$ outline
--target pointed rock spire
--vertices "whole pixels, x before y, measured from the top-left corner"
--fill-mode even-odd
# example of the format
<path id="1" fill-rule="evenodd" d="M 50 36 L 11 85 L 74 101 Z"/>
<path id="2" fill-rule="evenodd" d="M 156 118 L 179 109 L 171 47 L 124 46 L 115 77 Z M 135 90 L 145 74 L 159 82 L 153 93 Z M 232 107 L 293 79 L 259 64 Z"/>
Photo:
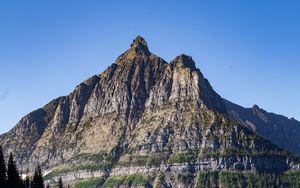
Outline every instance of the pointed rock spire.
<path id="1" fill-rule="evenodd" d="M 252 109 L 256 109 L 259 110 L 260 109 L 258 105 L 256 104 L 254 104 L 252 108 Z"/>
<path id="2" fill-rule="evenodd" d="M 133 41 L 131 44 L 130 48 L 127 51 L 117 58 L 117 64 L 122 64 L 127 60 L 131 60 L 137 58 L 135 57 L 150 56 L 151 54 L 151 52 L 149 50 L 146 42 L 145 39 L 140 36 L 137 36 Z"/>
<path id="3" fill-rule="evenodd" d="M 149 50 L 146 42 L 145 39 L 140 36 L 137 36 L 133 41 L 131 44 L 131 48 L 129 48 L 135 52 L 135 53 L 139 54 L 150 55 L 150 51 Z"/>

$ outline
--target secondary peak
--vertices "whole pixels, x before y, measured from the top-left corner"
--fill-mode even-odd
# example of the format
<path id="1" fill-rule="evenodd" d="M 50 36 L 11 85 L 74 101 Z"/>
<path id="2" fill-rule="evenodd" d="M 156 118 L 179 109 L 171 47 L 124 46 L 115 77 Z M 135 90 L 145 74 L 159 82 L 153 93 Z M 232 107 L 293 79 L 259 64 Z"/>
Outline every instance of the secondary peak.
<path id="1" fill-rule="evenodd" d="M 177 67 L 191 68 L 189 69 L 194 70 L 196 69 L 195 63 L 192 58 L 193 57 L 183 54 L 178 56 L 170 63 L 174 66 Z"/>

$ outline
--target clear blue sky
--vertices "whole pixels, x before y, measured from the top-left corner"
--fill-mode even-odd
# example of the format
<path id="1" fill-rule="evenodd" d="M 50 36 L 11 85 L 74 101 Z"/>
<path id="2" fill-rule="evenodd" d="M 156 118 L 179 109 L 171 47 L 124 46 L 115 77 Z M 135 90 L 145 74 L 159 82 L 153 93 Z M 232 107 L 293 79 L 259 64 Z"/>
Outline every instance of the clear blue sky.
<path id="1" fill-rule="evenodd" d="M 145 38 L 151 51 L 169 61 L 178 55 L 184 53 L 192 56 L 196 62 L 197 66 L 209 80 L 215 90 L 223 97 L 246 107 L 250 107 L 256 104 L 267 110 L 300 120 L 300 1 L 253 0 L 249 1 L 232 0 L 178 1 L 151 1 L 141 0 L 121 1 L 105 0 L 101 1 L 51 0 L 21 1 L 7 0 L 0 0 L 0 133 L 8 131 L 26 114 L 42 106 L 55 97 L 69 94 L 80 82 L 93 75 L 101 73 L 108 66 L 114 62 L 117 56 L 127 49 L 135 36 L 140 35 Z"/>

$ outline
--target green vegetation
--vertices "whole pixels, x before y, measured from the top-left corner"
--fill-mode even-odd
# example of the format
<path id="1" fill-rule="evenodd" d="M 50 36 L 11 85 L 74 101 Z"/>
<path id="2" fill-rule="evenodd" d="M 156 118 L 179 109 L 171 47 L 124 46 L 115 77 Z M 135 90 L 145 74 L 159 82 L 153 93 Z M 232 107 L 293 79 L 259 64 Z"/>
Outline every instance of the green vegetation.
<path id="1" fill-rule="evenodd" d="M 159 154 L 161 155 L 152 155 L 152 156 L 148 158 L 147 163 L 147 165 L 151 167 L 156 166 L 158 166 L 163 163 L 166 163 L 168 159 L 168 156 L 164 155 Z"/>
<path id="2" fill-rule="evenodd" d="M 197 152 L 189 151 L 191 152 L 180 153 L 169 156 L 166 154 L 154 154 L 145 156 L 139 155 L 132 155 L 129 160 L 125 161 L 118 161 L 115 166 L 117 167 L 132 166 L 139 166 L 156 167 L 161 165 L 162 164 L 166 164 L 185 163 L 193 163 L 197 161 L 198 156 Z"/>
<path id="3" fill-rule="evenodd" d="M 44 184 L 43 180 L 42 171 L 40 165 L 37 165 L 33 177 L 26 176 L 25 180 L 21 179 L 21 177 L 17 166 L 14 160 L 14 157 L 12 153 L 9 154 L 9 157 L 7 165 L 6 165 L 2 146 L 0 144 L 0 187 L 3 188 L 7 187 L 12 188 L 44 188 Z"/>
<path id="4" fill-rule="evenodd" d="M 122 185 L 123 181 L 125 180 L 126 176 L 116 176 L 114 177 L 109 177 L 104 184 L 103 187 L 110 187 L 117 186 L 115 187 Z"/>
<path id="5" fill-rule="evenodd" d="M 77 188 L 96 188 L 96 186 L 102 183 L 103 183 L 103 179 L 101 178 L 90 178 L 92 179 L 78 181 L 76 182 L 74 187 Z"/>
<path id="6" fill-rule="evenodd" d="M 6 186 L 9 187 L 22 187 L 22 183 L 21 179 L 19 175 L 19 172 L 15 163 L 12 153 L 10 153 L 8 162 L 7 167 L 7 177 Z M 5 160 L 0 160 L 3 161 Z"/>
<path id="7" fill-rule="evenodd" d="M 185 185 L 191 185 L 189 184 L 193 183 L 194 179 L 194 174 L 192 173 L 186 172 L 188 173 L 183 173 L 178 175 L 178 180 Z"/>
<path id="8" fill-rule="evenodd" d="M 207 172 L 199 172 L 196 179 L 196 188 L 204 188 L 217 187 L 218 183 L 218 172 L 211 171 L 211 172 L 209 171 Z"/>
<path id="9" fill-rule="evenodd" d="M 201 151 L 199 159 L 200 158 L 202 160 L 207 159 L 205 158 L 215 157 L 219 157 L 220 155 L 220 151 L 218 150 L 213 150 L 209 148 L 205 148 Z"/>
<path id="10" fill-rule="evenodd" d="M 197 156 L 198 156 L 196 152 L 189 152 L 185 153 L 181 153 L 171 156 L 168 160 L 168 164 L 181 163 L 191 163 L 196 162 L 197 158 Z"/>
<path id="11" fill-rule="evenodd" d="M 40 166 L 39 164 L 35 170 L 34 175 L 32 179 L 31 186 L 31 188 L 42 188 L 44 187 L 43 176 L 42 171 Z"/>
<path id="12" fill-rule="evenodd" d="M 104 184 L 103 187 L 117 187 L 122 185 L 127 186 L 145 186 L 149 184 L 152 180 L 152 179 L 141 174 L 130 174 L 132 175 L 124 176 L 117 176 L 109 177 Z"/>
<path id="13" fill-rule="evenodd" d="M 213 171 L 201 171 L 197 173 L 196 179 L 194 173 L 189 173 L 189 172 L 178 174 L 177 178 L 179 182 L 187 186 L 194 186 L 198 188 L 213 188 L 217 187 L 230 188 L 263 188 L 268 187 L 273 188 L 296 187 L 294 188 L 300 187 L 300 171 L 288 171 L 282 174 L 270 173 L 239 172 L 223 172 Z M 153 184 L 155 178 L 149 177 L 139 173 L 129 175 L 109 177 L 104 184 L 103 187 L 133 186 L 145 186 Z M 102 181 L 100 178 L 96 181 L 87 182 L 80 184 L 85 186 L 77 187 L 75 188 L 88 187 L 89 183 L 93 185 Z M 164 180 L 162 176 L 158 177 L 156 184 L 162 184 Z"/>
<path id="14" fill-rule="evenodd" d="M 220 186 L 218 187 L 233 188 L 262 188 L 269 187 L 274 188 L 295 187 L 300 187 L 300 171 L 288 171 L 282 174 L 270 173 L 253 173 L 247 172 L 249 173 L 235 172 L 199 172 L 196 179 L 196 187 L 198 188 L 215 187 Z"/>
<path id="15" fill-rule="evenodd" d="M 134 175 L 130 175 L 126 177 L 123 183 L 123 185 L 130 185 L 134 186 L 145 185 L 148 183 L 146 179 L 145 179 L 143 175 L 139 174 L 132 174 Z"/>
<path id="16" fill-rule="evenodd" d="M 246 179 L 242 173 L 228 172 L 221 172 L 219 175 L 219 180 L 220 184 L 226 187 L 246 187 Z"/>
<path id="17" fill-rule="evenodd" d="M 63 188 L 63 184 L 62 179 L 60 176 L 57 187 L 59 188 Z"/>
<path id="18" fill-rule="evenodd" d="M 138 155 L 134 155 L 131 159 L 131 161 L 130 161 L 128 166 L 132 165 L 133 166 L 146 166 L 147 162 L 147 161 L 150 156 L 144 156 Z"/>
<path id="19" fill-rule="evenodd" d="M 153 183 L 153 187 L 163 187 L 164 184 L 165 186 L 165 175 L 161 173 L 159 173 L 154 179 Z"/>
<path id="20" fill-rule="evenodd" d="M 72 164 L 74 165 L 67 166 L 67 165 L 54 168 L 52 171 L 45 176 L 44 177 L 45 180 L 48 180 L 54 177 L 57 177 L 70 172 L 74 172 L 84 170 L 90 171 L 107 170 L 111 168 L 113 163 L 114 158 L 113 154 L 101 152 L 97 154 L 80 154 L 78 155 L 73 159 L 87 161 L 85 160 L 94 161 L 96 162 L 92 163 L 84 163 L 77 165 Z M 78 181 L 76 184 L 77 187 L 96 187 L 93 185 L 97 185 L 103 181 L 104 180 L 97 178 L 93 178 L 86 180 Z"/>
<path id="21" fill-rule="evenodd" d="M 286 181 L 286 178 L 284 174 L 280 175 L 281 174 L 269 173 L 245 173 L 225 172 L 221 172 L 219 175 L 219 184 L 225 187 L 250 187 L 248 188 L 257 187 L 292 187 L 295 185 L 294 182 L 290 182 Z"/>
<path id="22" fill-rule="evenodd" d="M 282 180 L 284 185 L 290 185 L 292 187 L 300 187 L 300 171 L 298 170 L 299 171 L 294 170 L 290 170 L 286 172 L 285 172 L 283 176 L 284 178 Z"/>
<path id="23" fill-rule="evenodd" d="M 166 163 L 168 159 L 168 158 L 166 155 L 162 154 L 156 154 L 152 155 L 148 155 L 146 156 L 138 155 L 132 155 L 129 160 L 125 161 L 119 161 L 114 165 L 117 167 L 140 166 L 144 166 L 153 167 L 158 166 L 163 163 Z"/>

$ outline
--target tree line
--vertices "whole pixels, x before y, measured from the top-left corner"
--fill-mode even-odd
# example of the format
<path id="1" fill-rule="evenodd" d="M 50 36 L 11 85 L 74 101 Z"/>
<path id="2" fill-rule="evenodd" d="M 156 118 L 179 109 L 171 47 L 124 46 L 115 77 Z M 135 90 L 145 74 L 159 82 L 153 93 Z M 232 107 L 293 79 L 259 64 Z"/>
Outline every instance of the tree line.
<path id="1" fill-rule="evenodd" d="M 40 165 L 37 165 L 37 166 L 32 177 L 29 177 L 28 174 L 27 174 L 25 179 L 22 179 L 19 173 L 18 167 L 17 166 L 14 160 L 13 154 L 11 152 L 9 155 L 8 163 L 6 164 L 4 156 L 4 154 L 2 146 L 0 146 L 0 188 L 45 188 L 42 171 Z M 57 187 L 59 188 L 63 188 L 63 184 L 61 179 L 60 177 Z M 49 184 L 48 186 L 47 184 L 46 188 L 50 188 Z"/>

